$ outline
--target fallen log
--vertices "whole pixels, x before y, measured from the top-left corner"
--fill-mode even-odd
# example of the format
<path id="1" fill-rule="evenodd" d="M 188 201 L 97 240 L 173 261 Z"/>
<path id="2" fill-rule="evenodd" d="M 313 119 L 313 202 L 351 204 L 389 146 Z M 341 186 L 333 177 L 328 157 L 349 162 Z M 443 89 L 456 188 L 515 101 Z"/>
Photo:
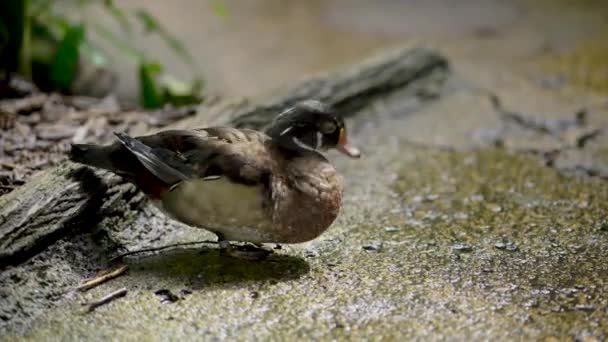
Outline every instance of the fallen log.
<path id="1" fill-rule="evenodd" d="M 22 262 L 69 232 L 77 232 L 94 227 L 105 209 L 112 208 L 113 212 L 124 210 L 114 204 L 120 202 L 134 203 L 143 199 L 133 187 L 108 173 L 96 172 L 72 163 L 66 163 L 40 173 L 25 184 L 0 198 L 0 268 Z M 307 79 L 272 95 L 253 100 L 226 104 L 213 111 L 198 113 L 195 122 L 213 125 L 222 124 L 259 129 L 264 128 L 276 114 L 302 99 L 316 99 L 324 101 L 347 115 L 371 103 L 374 99 L 405 88 L 417 89 L 428 82 L 444 79 L 448 69 L 447 61 L 433 50 L 417 47 L 409 47 L 390 51 L 370 59 L 334 72 Z"/>

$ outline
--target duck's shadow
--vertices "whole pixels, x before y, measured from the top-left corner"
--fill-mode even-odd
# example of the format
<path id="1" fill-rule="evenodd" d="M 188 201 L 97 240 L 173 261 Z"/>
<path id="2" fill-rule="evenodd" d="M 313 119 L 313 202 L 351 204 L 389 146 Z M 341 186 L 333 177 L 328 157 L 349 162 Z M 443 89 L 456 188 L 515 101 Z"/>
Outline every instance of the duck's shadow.
<path id="1" fill-rule="evenodd" d="M 132 277 L 153 277 L 159 279 L 169 278 L 185 282 L 193 290 L 216 285 L 231 285 L 250 282 L 273 281 L 278 282 L 298 278 L 310 271 L 310 266 L 303 258 L 289 255 L 273 253 L 267 259 L 253 262 L 237 259 L 220 254 L 219 249 L 207 247 L 200 248 L 184 248 L 166 251 L 150 256 L 125 258 L 124 263 L 128 265 Z"/>

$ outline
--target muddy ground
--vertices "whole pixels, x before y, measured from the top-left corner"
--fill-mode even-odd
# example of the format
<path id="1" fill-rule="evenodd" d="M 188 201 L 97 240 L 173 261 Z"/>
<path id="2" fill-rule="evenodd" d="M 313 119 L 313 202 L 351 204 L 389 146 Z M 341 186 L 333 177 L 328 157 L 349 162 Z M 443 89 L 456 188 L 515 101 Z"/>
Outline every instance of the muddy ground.
<path id="1" fill-rule="evenodd" d="M 520 339 L 605 340 L 608 336 L 608 219 L 608 164 L 608 107 L 604 33 L 608 31 L 608 13 L 602 1 L 464 1 L 463 7 L 451 8 L 446 1 L 348 1 L 304 1 L 289 5 L 276 1 L 227 2 L 232 11 L 226 19 L 213 18 L 197 0 L 184 7 L 168 7 L 165 2 L 146 2 L 176 24 L 176 29 L 192 43 L 216 92 L 237 96 L 253 96 L 308 74 L 359 59 L 364 53 L 418 39 L 436 47 L 448 57 L 454 72 L 437 97 L 406 101 L 400 93 L 366 107 L 350 124 L 364 157 L 355 161 L 330 154 L 348 184 L 342 215 L 328 232 L 307 245 L 283 246 L 268 260 L 254 264 L 221 257 L 214 246 L 179 248 L 151 255 L 126 257 L 127 274 L 83 294 L 73 290 L 82 279 L 110 266 L 109 258 L 115 251 L 212 238 L 207 233 L 169 221 L 148 204 L 108 217 L 89 232 L 62 239 L 21 266 L 4 269 L 0 275 L 0 325 L 6 339 L 26 338 L 32 340 L 122 339 L 176 340 L 233 338 L 239 340 L 332 339 Z M 128 295 L 87 315 L 82 304 L 124 287 Z"/>

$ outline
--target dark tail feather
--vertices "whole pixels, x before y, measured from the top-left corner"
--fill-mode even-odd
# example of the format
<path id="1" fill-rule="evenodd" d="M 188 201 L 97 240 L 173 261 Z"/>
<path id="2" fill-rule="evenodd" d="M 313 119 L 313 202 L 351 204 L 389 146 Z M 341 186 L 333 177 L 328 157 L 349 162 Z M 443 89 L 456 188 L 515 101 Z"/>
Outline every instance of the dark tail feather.
<path id="1" fill-rule="evenodd" d="M 72 144 L 69 156 L 72 161 L 87 165 L 112 171 L 116 170 L 110 158 L 109 148 L 108 146 L 104 146 L 89 144 Z"/>
<path id="2" fill-rule="evenodd" d="M 122 133 L 115 133 L 115 134 L 126 149 L 131 152 L 143 166 L 156 177 L 167 184 L 173 184 L 178 182 L 187 178 L 182 172 L 176 169 L 165 162 L 158 153 L 158 149 L 156 151 L 151 147 L 143 143 L 139 140 Z"/>

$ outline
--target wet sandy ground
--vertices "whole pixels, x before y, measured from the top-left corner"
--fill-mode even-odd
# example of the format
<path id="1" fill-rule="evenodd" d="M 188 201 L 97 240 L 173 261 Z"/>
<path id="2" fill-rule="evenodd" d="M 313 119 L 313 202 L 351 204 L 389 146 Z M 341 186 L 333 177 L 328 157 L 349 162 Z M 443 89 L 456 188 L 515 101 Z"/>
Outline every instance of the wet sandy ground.
<path id="1" fill-rule="evenodd" d="M 449 57 L 454 70 L 453 85 L 439 100 L 408 109 L 398 94 L 372 106 L 360 118 L 384 118 L 354 122 L 354 141 L 360 144 L 366 158 L 354 162 L 330 155 L 349 184 L 342 216 L 323 237 L 304 245 L 286 246 L 268 261 L 251 265 L 220 257 L 215 249 L 183 249 L 144 258 L 128 258 L 129 274 L 82 295 L 64 292 L 87 274 L 91 261 L 104 258 L 104 237 L 84 235 L 60 241 L 29 263 L 27 275 L 12 270 L 3 275 L 8 285 L 16 276 L 21 288 L 44 288 L 41 292 L 11 289 L 23 303 L 33 303 L 45 296 L 54 301 L 44 312 L 25 334 L 30 340 L 102 338 L 183 340 L 205 338 L 332 340 L 345 338 L 392 339 L 525 339 L 604 340 L 608 335 L 608 270 L 604 261 L 608 256 L 605 214 L 608 201 L 606 133 L 578 146 L 587 129 L 605 131 L 608 113 L 601 75 L 607 66 L 586 57 L 604 55 L 600 42 L 607 25 L 607 11 L 601 1 L 504 1 L 462 0 L 457 7 L 450 0 L 366 1 L 227 1 L 229 17 L 216 18 L 202 1 L 181 1 L 179 7 L 163 1 L 127 0 L 129 7 L 146 4 L 187 41 L 208 77 L 210 91 L 231 98 L 261 94 L 313 72 L 321 72 L 386 47 L 417 41 L 433 46 Z M 210 237 L 165 219 L 149 206 L 101 222 L 99 232 L 130 249 Z M 128 296 L 89 315 L 82 315 L 80 302 L 92 300 L 124 286 L 130 290 Z M 162 289 L 181 296 L 177 302 L 165 305 L 154 293 Z M 587 108 L 584 120 L 576 120 L 576 111 Z M 187 75 L 187 70 L 172 62 L 177 74 Z M 154 42 L 141 41 L 152 52 L 158 48 Z M 553 150 L 561 152 L 555 160 L 546 159 Z M 163 60 L 171 62 L 172 54 L 162 52 Z M 133 91 L 127 80 L 120 89 Z M 501 100 L 497 107 L 489 93 Z"/>
<path id="2" fill-rule="evenodd" d="M 484 95 L 465 88 L 445 93 L 439 101 L 408 109 L 399 92 L 360 113 L 361 122 L 351 122 L 365 158 L 352 160 L 329 154 L 348 183 L 342 214 L 329 231 L 310 243 L 284 247 L 264 262 L 252 263 L 221 257 L 216 248 L 198 247 L 169 250 L 154 255 L 128 258 L 129 273 L 83 294 L 70 290 L 87 274 L 91 264 L 103 259 L 112 246 L 108 241 L 118 242 L 130 250 L 180 241 L 211 239 L 212 235 L 169 221 L 150 205 L 127 212 L 124 216 L 103 219 L 96 233 L 63 239 L 25 265 L 28 274 L 12 268 L 3 275 L 5 279 L 17 278 L 20 289 L 12 289 L 24 306 L 44 302 L 46 296 L 57 300 L 23 333 L 12 334 L 32 341 L 53 339 L 186 340 L 233 338 L 237 340 L 337 340 L 346 339 L 409 340 L 419 338 L 434 340 L 528 340 L 532 339 L 603 340 L 608 334 L 608 303 L 604 294 L 608 291 L 608 239 L 605 216 L 608 200 L 608 185 L 601 178 L 562 174 L 559 169 L 544 166 L 535 156 L 500 148 L 454 151 L 454 147 L 474 146 L 470 127 L 501 128 L 501 119 Z M 86 315 L 82 305 L 123 287 L 129 290 L 127 296 Z M 543 134 L 535 134 L 526 148 L 543 148 L 534 142 L 542 140 Z M 508 146 L 509 139 L 523 140 L 513 132 L 502 137 Z"/>

